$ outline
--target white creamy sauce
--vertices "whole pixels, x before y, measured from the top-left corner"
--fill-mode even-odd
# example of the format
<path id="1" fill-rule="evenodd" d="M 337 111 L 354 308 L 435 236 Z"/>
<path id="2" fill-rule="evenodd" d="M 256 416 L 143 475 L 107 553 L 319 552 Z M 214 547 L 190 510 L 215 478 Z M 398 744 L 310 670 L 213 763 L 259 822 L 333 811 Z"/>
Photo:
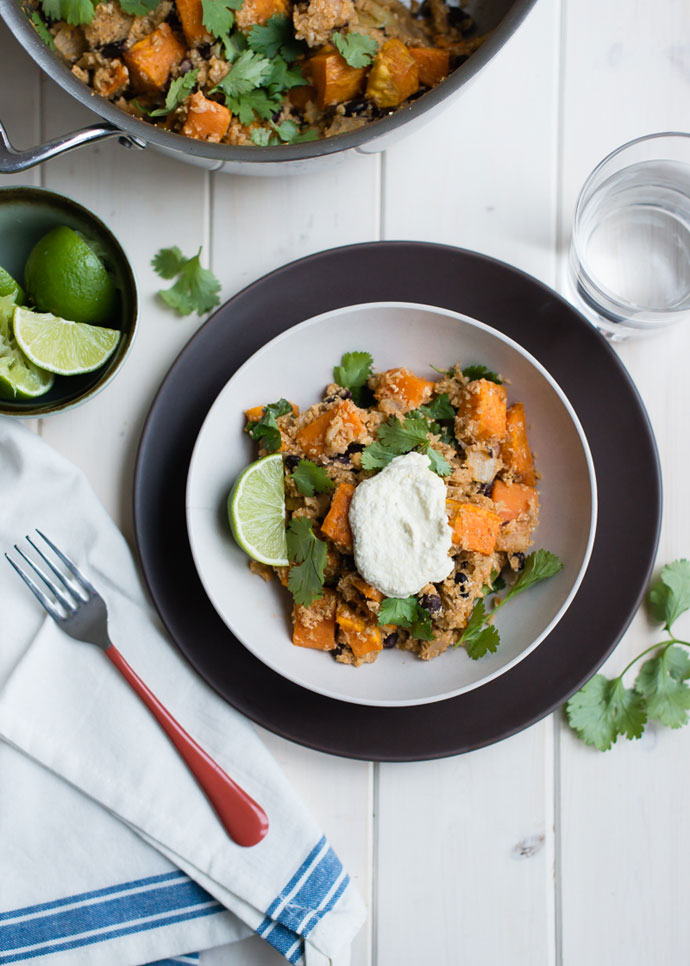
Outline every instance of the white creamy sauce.
<path id="1" fill-rule="evenodd" d="M 354 540 L 354 555 L 357 568 L 364 579 L 388 597 L 404 598 L 415 594 L 428 583 L 441 581 L 449 575 L 454 565 L 449 555 L 452 543 L 452 532 L 447 519 L 445 483 L 429 467 L 429 459 L 423 454 L 412 452 L 396 458 L 377 475 L 359 484 L 355 490 L 348 513 Z"/>

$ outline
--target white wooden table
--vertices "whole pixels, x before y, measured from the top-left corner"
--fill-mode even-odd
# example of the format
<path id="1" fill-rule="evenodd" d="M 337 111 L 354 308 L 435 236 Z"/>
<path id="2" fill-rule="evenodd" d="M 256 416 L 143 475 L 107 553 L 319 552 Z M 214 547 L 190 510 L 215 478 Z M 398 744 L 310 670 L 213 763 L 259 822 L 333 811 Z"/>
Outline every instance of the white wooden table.
<path id="1" fill-rule="evenodd" d="M 210 174 L 149 152 L 127 152 L 114 143 L 84 149 L 16 178 L 71 195 L 103 217 L 123 242 L 139 272 L 142 300 L 141 330 L 124 372 L 90 405 L 37 424 L 38 432 L 82 467 L 127 537 L 133 536 L 130 506 L 134 455 L 143 421 L 165 371 L 200 323 L 196 316 L 181 321 L 152 297 L 160 283 L 148 265 L 156 249 L 174 242 L 189 254 L 201 244 L 227 298 L 264 273 L 300 256 L 337 245 L 384 238 L 432 240 L 477 249 L 514 264 L 556 288 L 562 287 L 573 199 L 590 168 L 613 147 L 645 132 L 687 129 L 690 115 L 690 5 L 682 0 L 541 0 L 496 60 L 433 123 L 381 156 L 354 159 L 320 175 L 277 180 Z M 312 808 L 368 901 L 370 920 L 354 944 L 354 965 L 521 966 L 688 963 L 690 922 L 686 909 L 690 844 L 688 755 L 690 731 L 649 728 L 643 739 L 600 754 L 581 745 L 556 714 L 509 740 L 465 756 L 430 763 L 377 765 L 322 756 L 265 733 L 266 741 Z M 687 433 L 689 330 L 680 328 L 648 342 L 625 344 L 619 350 L 647 405 L 660 448 L 666 493 L 660 564 L 690 553 Z M 39 71 L 2 27 L 0 115 L 19 148 L 77 127 L 92 118 Z M 639 615 L 607 665 L 612 671 L 654 640 L 645 616 Z M 283 960 L 258 940 L 246 966 L 267 966 Z M 690 633 L 690 616 L 678 628 Z"/>

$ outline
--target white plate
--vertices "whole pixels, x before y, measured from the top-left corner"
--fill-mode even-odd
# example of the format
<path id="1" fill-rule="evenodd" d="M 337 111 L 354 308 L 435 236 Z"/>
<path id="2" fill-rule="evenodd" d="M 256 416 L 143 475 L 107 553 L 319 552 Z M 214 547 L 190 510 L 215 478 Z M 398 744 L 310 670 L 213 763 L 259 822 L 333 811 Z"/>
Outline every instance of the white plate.
<path id="1" fill-rule="evenodd" d="M 485 324 L 449 310 L 409 303 L 381 302 L 342 308 L 302 322 L 270 341 L 237 370 L 212 405 L 196 441 L 189 469 L 186 497 L 187 527 L 194 561 L 204 587 L 217 612 L 238 640 L 269 667 L 301 686 L 336 699 L 378 706 L 416 705 L 445 699 L 478 687 L 509 669 L 533 650 L 554 628 L 574 597 L 589 562 L 596 525 L 596 484 L 592 458 L 580 422 L 563 392 L 537 360 L 510 339 Z M 460 647 L 426 663 L 399 649 L 385 650 L 374 664 L 356 668 L 338 663 L 328 654 L 291 645 L 291 595 L 275 580 L 268 583 L 249 571 L 247 557 L 232 540 L 226 513 L 227 496 L 239 472 L 256 457 L 256 445 L 243 430 L 245 409 L 286 397 L 304 410 L 319 400 L 344 351 L 369 350 L 377 371 L 404 365 L 425 378 L 437 378 L 429 363 L 444 368 L 458 361 L 464 365 L 483 363 L 506 377 L 509 401 L 525 404 L 531 445 L 540 474 L 540 523 L 534 535 L 535 546 L 551 550 L 565 562 L 563 572 L 519 596 L 496 616 L 502 642 L 496 653 L 472 662 Z"/>

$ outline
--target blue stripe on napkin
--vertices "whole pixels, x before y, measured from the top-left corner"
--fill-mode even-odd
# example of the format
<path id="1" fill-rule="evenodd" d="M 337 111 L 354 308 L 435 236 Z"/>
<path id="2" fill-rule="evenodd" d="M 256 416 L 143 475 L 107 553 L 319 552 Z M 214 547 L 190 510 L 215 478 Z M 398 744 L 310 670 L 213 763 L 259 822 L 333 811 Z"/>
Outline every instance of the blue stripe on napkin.
<path id="1" fill-rule="evenodd" d="M 292 963 L 299 963 L 303 954 L 303 942 L 301 937 L 308 935 L 321 919 L 336 903 L 347 887 L 349 878 L 337 856 L 323 836 L 268 908 L 265 917 L 256 932 Z"/>
<path id="2" fill-rule="evenodd" d="M 197 966 L 201 955 L 197 952 L 171 958 L 168 958 L 147 964 L 147 966 Z"/>
<path id="3" fill-rule="evenodd" d="M 0 965 L 100 942 L 133 933 L 146 931 L 173 923 L 185 921 L 222 911 L 223 906 L 182 872 L 174 872 L 124 883 L 114 886 L 0 914 Z"/>

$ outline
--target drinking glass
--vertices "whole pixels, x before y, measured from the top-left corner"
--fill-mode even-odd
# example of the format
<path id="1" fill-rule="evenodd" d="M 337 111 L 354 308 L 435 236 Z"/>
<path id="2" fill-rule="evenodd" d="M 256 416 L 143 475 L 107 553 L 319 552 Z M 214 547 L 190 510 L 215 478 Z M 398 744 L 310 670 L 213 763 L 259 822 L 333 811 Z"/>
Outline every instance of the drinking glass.
<path id="1" fill-rule="evenodd" d="M 576 206 L 570 249 L 569 272 L 574 298 L 584 315 L 609 338 L 616 341 L 634 336 L 651 334 L 677 322 L 690 320 L 690 133 L 668 132 L 638 138 L 614 150 L 592 171 L 581 190 Z"/>

